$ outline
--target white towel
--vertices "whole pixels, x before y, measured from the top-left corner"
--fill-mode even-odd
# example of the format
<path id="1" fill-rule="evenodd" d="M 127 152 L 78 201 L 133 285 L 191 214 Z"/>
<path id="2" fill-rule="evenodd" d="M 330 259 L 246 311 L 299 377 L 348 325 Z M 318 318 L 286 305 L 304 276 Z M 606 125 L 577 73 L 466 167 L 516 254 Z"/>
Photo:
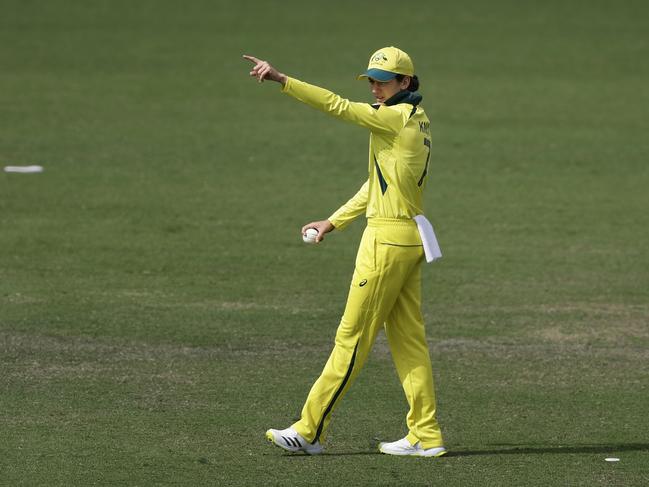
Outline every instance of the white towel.
<path id="1" fill-rule="evenodd" d="M 437 259 L 441 258 L 442 254 L 432 225 L 424 215 L 418 215 L 413 218 L 417 224 L 424 249 L 427 263 L 430 263 Z"/>

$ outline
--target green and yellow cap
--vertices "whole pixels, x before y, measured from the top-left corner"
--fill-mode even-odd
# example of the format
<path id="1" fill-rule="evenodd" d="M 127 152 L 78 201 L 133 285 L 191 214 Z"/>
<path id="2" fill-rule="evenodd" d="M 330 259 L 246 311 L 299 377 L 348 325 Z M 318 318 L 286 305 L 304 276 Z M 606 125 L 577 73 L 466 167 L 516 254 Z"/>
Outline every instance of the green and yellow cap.
<path id="1" fill-rule="evenodd" d="M 371 78 L 382 82 L 386 82 L 391 80 L 398 74 L 409 76 L 414 76 L 414 66 L 411 59 L 407 53 L 393 46 L 389 46 L 378 50 L 370 56 L 368 67 L 366 72 L 358 76 L 358 79 L 367 78 Z"/>

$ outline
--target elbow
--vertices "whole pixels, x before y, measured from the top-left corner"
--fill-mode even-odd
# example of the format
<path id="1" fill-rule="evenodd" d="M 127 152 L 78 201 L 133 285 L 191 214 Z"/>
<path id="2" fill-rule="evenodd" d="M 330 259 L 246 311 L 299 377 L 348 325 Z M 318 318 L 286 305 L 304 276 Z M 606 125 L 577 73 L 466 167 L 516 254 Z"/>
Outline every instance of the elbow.
<path id="1" fill-rule="evenodd" d="M 349 100 L 340 97 L 332 94 L 332 97 L 328 100 L 327 107 L 327 111 L 336 116 L 343 116 L 349 109 L 350 104 Z"/>

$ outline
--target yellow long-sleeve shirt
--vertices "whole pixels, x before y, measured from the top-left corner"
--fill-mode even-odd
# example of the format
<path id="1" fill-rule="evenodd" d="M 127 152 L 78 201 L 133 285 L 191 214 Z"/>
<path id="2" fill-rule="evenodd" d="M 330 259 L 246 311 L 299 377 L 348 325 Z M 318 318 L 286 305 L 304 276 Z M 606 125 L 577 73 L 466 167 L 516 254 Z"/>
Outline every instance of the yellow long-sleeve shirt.
<path id="1" fill-rule="evenodd" d="M 424 188 L 430 155 L 430 123 L 423 109 L 416 105 L 422 97 L 406 93 L 396 99 L 403 99 L 391 106 L 383 105 L 379 106 L 349 101 L 325 89 L 289 77 L 283 88 L 283 92 L 313 107 L 336 117 L 370 129 L 368 179 L 351 199 L 328 218 L 337 229 L 341 229 L 365 211 L 367 217 L 410 219 L 414 216 L 423 213 L 422 194 Z"/>

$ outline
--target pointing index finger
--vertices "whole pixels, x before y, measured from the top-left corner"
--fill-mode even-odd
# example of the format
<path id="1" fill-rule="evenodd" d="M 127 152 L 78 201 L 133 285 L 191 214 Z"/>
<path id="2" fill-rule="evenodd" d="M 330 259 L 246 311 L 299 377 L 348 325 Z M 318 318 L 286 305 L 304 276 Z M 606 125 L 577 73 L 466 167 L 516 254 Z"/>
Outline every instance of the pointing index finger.
<path id="1" fill-rule="evenodd" d="M 252 62 L 253 63 L 260 63 L 261 61 L 257 58 L 253 56 L 249 55 L 243 55 L 243 59 L 244 58 Z"/>

